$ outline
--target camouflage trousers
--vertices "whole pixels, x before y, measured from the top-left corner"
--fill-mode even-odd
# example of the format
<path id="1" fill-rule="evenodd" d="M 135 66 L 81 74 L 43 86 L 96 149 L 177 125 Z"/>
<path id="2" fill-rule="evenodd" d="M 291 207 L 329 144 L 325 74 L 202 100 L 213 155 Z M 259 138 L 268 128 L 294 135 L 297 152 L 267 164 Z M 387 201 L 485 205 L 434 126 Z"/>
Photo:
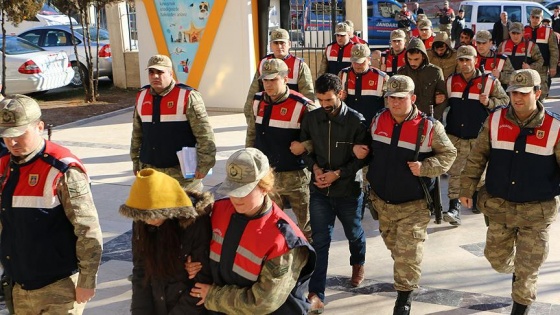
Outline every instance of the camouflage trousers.
<path id="1" fill-rule="evenodd" d="M 182 172 L 181 174 L 180 166 L 178 165 L 174 167 L 164 168 L 159 168 L 148 164 L 140 163 L 141 169 L 152 168 L 156 170 L 164 173 L 176 179 L 185 190 L 199 191 L 202 192 L 203 188 L 202 180 L 198 179 L 191 178 L 187 179 L 183 177 Z"/>
<path id="2" fill-rule="evenodd" d="M 284 209 L 284 205 L 289 203 L 296 217 L 298 226 L 310 242 L 312 241 L 311 236 L 312 235 L 311 230 L 309 208 L 309 203 L 310 195 L 309 190 L 310 174 L 308 170 L 304 169 L 303 170 L 279 172 L 275 172 L 275 183 L 274 190 L 269 195 L 272 200 L 281 208 Z"/>
<path id="3" fill-rule="evenodd" d="M 480 190 L 478 203 L 479 209 L 489 217 L 489 226 L 487 231 L 486 244 L 484 252 L 485 256 L 495 270 L 501 273 L 515 273 L 515 280 L 512 287 L 512 298 L 515 302 L 526 305 L 530 305 L 535 301 L 539 269 L 546 259 L 549 251 L 549 228 L 551 223 L 555 221 L 560 201 L 558 197 L 548 201 L 521 203 L 510 202 L 501 198 L 493 197 L 487 193 L 485 186 Z"/>
<path id="4" fill-rule="evenodd" d="M 78 273 L 68 277 L 57 281 L 40 289 L 34 290 L 24 290 L 18 283 L 14 284 L 13 291 L 14 310 L 17 315 L 54 315 L 71 314 L 78 315 L 82 314 L 86 303 L 78 304 L 75 300 L 75 290 L 78 277 Z"/>
<path id="5" fill-rule="evenodd" d="M 394 261 L 394 288 L 398 291 L 411 291 L 418 288 L 419 282 L 421 275 L 421 263 L 423 258 L 424 242 L 428 237 L 427 231 L 427 227 L 430 221 L 431 215 L 430 211 L 425 200 L 418 200 L 401 204 L 389 204 L 380 199 L 372 190 L 370 196 L 379 216 L 379 229 L 384 242 L 387 248 L 391 251 L 391 255 Z"/>
<path id="6" fill-rule="evenodd" d="M 548 76 L 549 66 L 543 66 L 538 70 L 541 80 L 541 92 L 542 90 L 541 97 L 538 99 L 542 101 L 548 96 L 550 88 L 548 82 Z"/>
<path id="7" fill-rule="evenodd" d="M 447 172 L 449 176 L 448 183 L 448 195 L 449 199 L 458 199 L 460 191 L 460 176 L 462 171 L 466 164 L 468 156 L 475 144 L 476 139 L 462 139 L 450 134 L 448 134 L 449 139 L 457 150 L 457 156 L 454 162 L 451 167 Z M 481 188 L 484 183 L 485 179 L 485 171 L 481 177 L 480 181 L 477 188 Z"/>
<path id="8" fill-rule="evenodd" d="M 440 32 L 444 32 L 447 33 L 448 36 L 451 37 L 451 33 L 452 25 L 451 23 L 449 24 L 439 24 L 439 28 Z"/>

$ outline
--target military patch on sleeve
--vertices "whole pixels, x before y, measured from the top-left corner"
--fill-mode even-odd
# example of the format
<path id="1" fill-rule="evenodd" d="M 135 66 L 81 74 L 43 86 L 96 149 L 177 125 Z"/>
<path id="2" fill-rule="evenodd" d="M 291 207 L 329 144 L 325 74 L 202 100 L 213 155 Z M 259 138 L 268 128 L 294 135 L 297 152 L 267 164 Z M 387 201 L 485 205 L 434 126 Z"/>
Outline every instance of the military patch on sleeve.
<path id="1" fill-rule="evenodd" d="M 87 194 L 89 191 L 89 186 L 87 182 L 88 181 L 75 181 L 77 182 L 72 182 L 67 184 L 70 197 L 70 198 L 74 198 Z"/>
<path id="2" fill-rule="evenodd" d="M 288 272 L 289 268 L 289 266 L 285 265 L 277 265 L 272 271 L 272 275 L 276 278 L 282 277 L 284 275 Z"/>

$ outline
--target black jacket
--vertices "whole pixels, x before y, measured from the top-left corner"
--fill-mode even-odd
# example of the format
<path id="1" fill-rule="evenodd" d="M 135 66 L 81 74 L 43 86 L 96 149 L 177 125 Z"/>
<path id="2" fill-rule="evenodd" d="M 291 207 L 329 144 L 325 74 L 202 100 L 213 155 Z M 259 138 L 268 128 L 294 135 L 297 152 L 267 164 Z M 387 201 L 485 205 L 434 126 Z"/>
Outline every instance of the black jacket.
<path id="1" fill-rule="evenodd" d="M 302 122 L 300 136 L 301 141 L 312 140 L 314 150 L 303 157 L 313 177 L 309 189 L 314 192 L 318 192 L 331 197 L 356 197 L 360 195 L 362 182 L 361 169 L 365 164 L 364 160 L 358 160 L 353 154 L 353 144 L 371 144 L 371 136 L 368 135 L 364 117 L 358 112 L 350 108 L 343 101 L 339 113 L 336 117 L 329 117 L 323 109 L 314 110 L 305 115 Z M 333 182 L 330 187 L 321 189 L 313 184 L 315 180 L 313 169 L 315 163 L 326 172 L 330 170 L 340 170 L 340 178 Z"/>
<path id="2" fill-rule="evenodd" d="M 503 34 L 503 25 L 501 21 L 501 19 L 494 24 L 491 34 L 492 32 L 492 38 L 495 46 L 498 47 L 501 42 L 504 41 Z M 511 26 L 512 23 L 509 19 L 506 24 L 507 24 L 508 31 Z"/>

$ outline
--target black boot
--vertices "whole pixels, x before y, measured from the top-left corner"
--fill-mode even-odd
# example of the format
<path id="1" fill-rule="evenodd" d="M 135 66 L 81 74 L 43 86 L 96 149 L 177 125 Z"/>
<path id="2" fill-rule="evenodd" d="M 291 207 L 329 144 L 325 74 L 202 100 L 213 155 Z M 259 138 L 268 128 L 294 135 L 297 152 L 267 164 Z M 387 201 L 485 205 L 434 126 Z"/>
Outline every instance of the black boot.
<path id="1" fill-rule="evenodd" d="M 527 315 L 529 311 L 529 306 L 527 305 L 520 304 L 516 302 L 514 302 L 512 308 L 511 315 Z"/>
<path id="2" fill-rule="evenodd" d="M 472 212 L 476 214 L 480 214 L 480 210 L 477 207 L 478 191 L 475 191 L 472 197 Z"/>
<path id="3" fill-rule="evenodd" d="M 408 315 L 410 314 L 411 304 L 412 294 L 411 296 L 412 291 L 397 291 L 398 293 L 397 299 L 395 303 L 394 312 L 393 310 L 393 315 Z"/>
<path id="4" fill-rule="evenodd" d="M 461 205 L 458 199 L 450 199 L 449 204 L 449 210 L 443 214 L 443 217 L 444 221 L 456 226 L 461 225 L 460 213 Z"/>

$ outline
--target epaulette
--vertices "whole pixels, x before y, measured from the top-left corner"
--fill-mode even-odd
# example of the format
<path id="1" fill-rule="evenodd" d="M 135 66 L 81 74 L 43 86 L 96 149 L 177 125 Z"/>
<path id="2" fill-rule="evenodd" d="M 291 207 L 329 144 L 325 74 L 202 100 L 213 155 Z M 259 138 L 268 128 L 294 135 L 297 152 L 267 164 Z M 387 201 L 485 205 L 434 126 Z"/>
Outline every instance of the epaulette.
<path id="1" fill-rule="evenodd" d="M 255 100 L 262 100 L 263 98 L 263 91 L 262 91 L 255 93 L 255 94 L 253 98 Z"/>
<path id="2" fill-rule="evenodd" d="M 351 69 L 351 67 L 347 67 L 342 69 L 339 71 L 342 72 L 348 73 Z"/>
<path id="3" fill-rule="evenodd" d="M 499 58 L 505 60 L 509 58 L 505 55 L 503 54 L 496 53 L 496 58 Z"/>
<path id="4" fill-rule="evenodd" d="M 498 105 L 500 106 L 496 106 L 495 108 L 489 110 L 491 114 L 492 113 L 493 113 L 499 110 L 505 109 L 509 107 L 509 105 Z"/>
<path id="5" fill-rule="evenodd" d="M 554 112 L 550 111 L 546 109 L 545 108 L 545 113 L 546 113 L 555 119 L 560 121 L 560 114 L 558 114 Z"/>
<path id="6" fill-rule="evenodd" d="M 197 91 L 197 90 L 192 87 L 182 83 L 177 83 L 176 86 L 182 89 L 186 89 L 190 91 L 194 90 Z"/>
<path id="7" fill-rule="evenodd" d="M 302 94 L 299 92 L 292 90 L 290 90 L 288 97 L 289 98 L 293 99 L 300 103 L 304 104 L 311 103 L 313 102 L 307 98 Z"/>
<path id="8" fill-rule="evenodd" d="M 139 92 L 150 88 L 151 87 L 148 83 L 148 85 L 143 86 L 137 90 L 139 91 Z"/>

